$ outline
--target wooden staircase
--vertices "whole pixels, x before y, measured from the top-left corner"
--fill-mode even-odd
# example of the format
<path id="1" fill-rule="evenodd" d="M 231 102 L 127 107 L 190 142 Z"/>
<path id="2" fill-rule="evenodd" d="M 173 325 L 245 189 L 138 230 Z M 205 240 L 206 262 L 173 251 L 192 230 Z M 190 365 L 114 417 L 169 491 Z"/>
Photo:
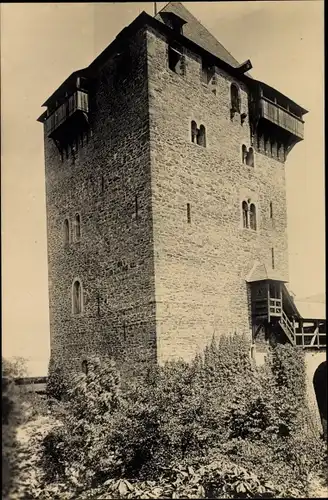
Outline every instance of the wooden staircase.
<path id="1" fill-rule="evenodd" d="M 294 314 L 292 318 L 287 315 L 284 306 L 284 301 L 282 300 L 281 316 L 279 319 L 278 323 L 292 345 L 299 346 L 303 348 L 316 348 L 320 349 L 326 348 L 326 319 L 302 318 L 297 310 L 295 305 L 294 307 L 298 314 Z M 287 288 L 283 285 L 282 295 L 285 300 L 293 300 L 290 296 Z"/>
<path id="2" fill-rule="evenodd" d="M 269 279 L 263 279 L 251 284 L 252 317 L 254 326 L 266 325 L 266 328 L 273 329 L 277 326 L 292 345 L 298 346 L 304 349 L 322 349 L 326 348 L 326 320 L 317 318 L 302 318 L 285 284 L 280 281 Z"/>
<path id="3" fill-rule="evenodd" d="M 295 329 L 294 326 L 293 322 L 291 321 L 290 320 L 282 308 L 281 312 L 281 316 L 278 322 L 282 329 L 285 334 L 291 343 L 292 345 L 296 345 Z"/>

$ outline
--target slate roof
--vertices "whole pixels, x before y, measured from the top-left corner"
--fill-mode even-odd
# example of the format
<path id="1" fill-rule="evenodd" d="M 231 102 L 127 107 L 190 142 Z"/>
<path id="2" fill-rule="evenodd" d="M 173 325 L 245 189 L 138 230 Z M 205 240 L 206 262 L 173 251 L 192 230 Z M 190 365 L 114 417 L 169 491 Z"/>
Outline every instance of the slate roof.
<path id="1" fill-rule="evenodd" d="M 181 2 L 169 2 L 164 8 L 160 10 L 154 18 L 164 23 L 161 14 L 171 12 L 182 18 L 186 23 L 183 28 L 183 35 L 190 40 L 222 60 L 234 67 L 238 67 L 240 64 L 225 48 L 187 9 L 183 6 Z"/>

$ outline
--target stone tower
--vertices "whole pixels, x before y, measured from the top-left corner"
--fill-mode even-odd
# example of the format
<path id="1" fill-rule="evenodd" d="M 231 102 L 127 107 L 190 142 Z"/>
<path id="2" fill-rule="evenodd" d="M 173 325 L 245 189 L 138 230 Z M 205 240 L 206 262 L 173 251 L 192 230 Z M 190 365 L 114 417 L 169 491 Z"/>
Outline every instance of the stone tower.
<path id="1" fill-rule="evenodd" d="M 286 96 L 249 76 L 250 60 L 240 65 L 224 48 L 180 3 L 171 2 L 153 18 L 143 12 L 86 68 L 73 73 L 43 104 L 48 108 L 39 119 L 44 125 L 51 337 L 52 355 L 64 360 L 70 368 L 79 369 L 85 357 L 92 353 L 115 356 L 123 363 L 147 363 L 182 357 L 188 360 L 217 334 L 240 331 L 255 335 L 261 326 L 276 328 L 275 317 L 285 338 L 289 338 L 287 319 L 298 314 L 284 284 L 288 279 L 285 161 L 290 150 L 303 136 L 305 110 Z"/>

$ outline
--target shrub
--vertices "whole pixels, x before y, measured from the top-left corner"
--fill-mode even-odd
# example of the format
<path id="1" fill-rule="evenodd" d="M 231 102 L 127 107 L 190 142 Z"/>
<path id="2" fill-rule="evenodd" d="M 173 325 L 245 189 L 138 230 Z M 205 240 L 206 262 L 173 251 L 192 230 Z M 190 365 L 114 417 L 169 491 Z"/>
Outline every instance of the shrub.
<path id="1" fill-rule="evenodd" d="M 22 405 L 17 388 L 14 381 L 15 377 L 22 375 L 23 365 L 18 358 L 11 361 L 2 358 L 2 436 L 3 440 L 2 447 L 2 475 L 3 479 L 2 488 L 2 497 L 7 498 L 13 487 L 13 481 L 17 472 L 17 458 L 15 452 L 15 447 L 17 446 L 16 435 L 16 430 L 23 418 L 23 414 Z"/>
<path id="2" fill-rule="evenodd" d="M 128 477 L 136 477 L 157 479 L 163 471 L 169 468 L 173 458 L 180 460 L 188 459 L 193 463 L 209 453 L 212 448 L 226 442 L 228 430 L 226 424 L 229 402 L 234 391 L 239 385 L 246 386 L 250 379 L 255 377 L 249 354 L 250 345 L 246 338 L 235 335 L 229 337 L 222 336 L 217 344 L 213 338 L 211 345 L 205 351 L 203 357 L 197 356 L 193 362 L 189 364 L 182 361 L 166 363 L 163 367 L 159 368 L 151 383 L 147 380 L 131 387 L 124 396 L 124 411 L 121 415 L 119 422 L 112 435 L 114 446 L 122 460 L 123 467 L 122 472 Z"/>
<path id="3" fill-rule="evenodd" d="M 66 403 L 61 415 L 61 422 L 46 437 L 43 442 L 44 458 L 44 467 L 48 474 L 47 479 L 67 482 L 70 486 L 78 490 L 89 487 L 95 482 L 106 478 L 111 472 L 114 462 L 109 445 L 113 416 L 120 404 L 120 382 L 119 375 L 113 362 L 102 363 L 97 359 L 88 359 L 88 374 L 77 374 L 72 381 L 71 387 L 68 391 Z"/>
<path id="4" fill-rule="evenodd" d="M 250 358 L 250 343 L 246 338 L 235 334 L 212 341 L 202 356 L 197 356 L 192 363 L 171 362 L 150 371 L 142 378 L 127 381 L 123 391 L 118 373 L 112 361 L 88 360 L 88 374 L 76 375 L 64 403 L 58 403 L 59 421 L 43 440 L 43 461 L 48 481 L 58 481 L 51 486 L 53 497 L 65 498 L 74 493 L 81 498 L 90 498 L 93 493 L 99 498 L 173 498 L 220 497 L 224 498 L 290 496 L 298 496 L 307 491 L 309 472 L 322 465 L 322 446 L 307 424 L 308 420 L 305 387 L 305 371 L 304 360 L 298 350 L 288 346 L 277 346 L 270 350 L 267 363 L 262 367 L 255 367 Z M 89 494 L 82 492 L 90 488 Z"/>
<path id="5" fill-rule="evenodd" d="M 63 366 L 58 362 L 53 359 L 55 358 L 50 358 L 48 370 L 48 376 L 47 380 L 46 393 L 48 398 L 53 399 L 60 401 L 64 399 L 67 394 L 69 388 L 69 384 L 68 380 L 67 375 Z"/>

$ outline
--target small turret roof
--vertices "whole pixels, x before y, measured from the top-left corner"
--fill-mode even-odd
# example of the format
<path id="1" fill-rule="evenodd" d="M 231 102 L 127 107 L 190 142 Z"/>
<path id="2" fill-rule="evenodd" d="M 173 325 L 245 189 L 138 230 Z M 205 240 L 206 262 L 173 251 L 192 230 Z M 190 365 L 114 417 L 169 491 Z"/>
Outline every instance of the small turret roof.
<path id="1" fill-rule="evenodd" d="M 273 281 L 277 281 L 286 282 L 288 281 L 284 279 L 274 270 L 267 270 L 267 269 L 264 263 L 256 262 L 255 262 L 250 272 L 246 278 L 246 281 L 250 283 L 252 282 L 272 280 Z"/>

